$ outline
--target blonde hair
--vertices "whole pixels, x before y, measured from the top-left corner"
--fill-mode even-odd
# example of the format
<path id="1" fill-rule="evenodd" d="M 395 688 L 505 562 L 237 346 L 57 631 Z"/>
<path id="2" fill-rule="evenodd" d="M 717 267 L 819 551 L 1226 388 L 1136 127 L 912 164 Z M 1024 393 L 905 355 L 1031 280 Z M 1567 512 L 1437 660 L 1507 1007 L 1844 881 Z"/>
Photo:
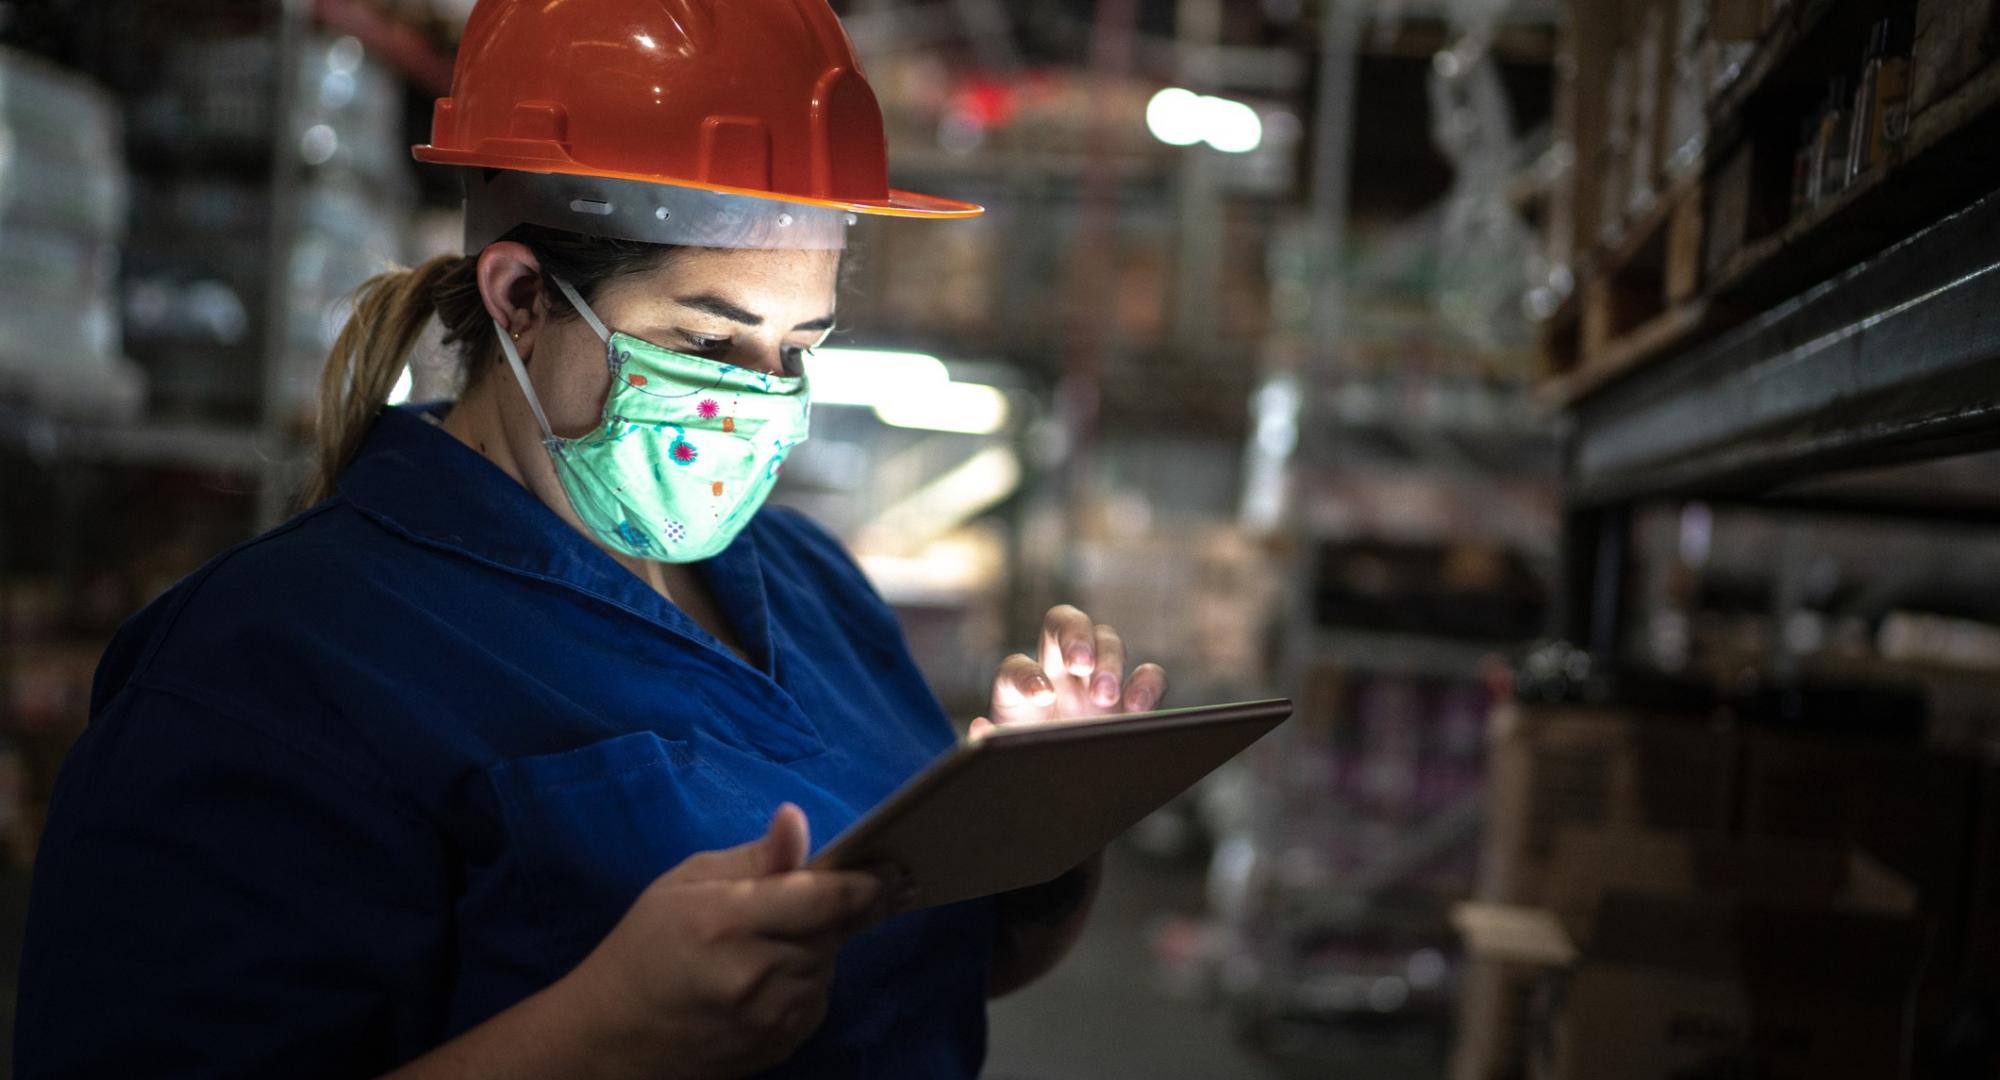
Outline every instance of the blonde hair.
<path id="1" fill-rule="evenodd" d="M 413 267 L 385 272 L 366 281 L 354 292 L 352 313 L 331 348 L 321 379 L 317 408 L 315 469 L 305 495 L 305 503 L 314 503 L 332 494 L 339 476 L 356 453 L 407 364 L 412 347 L 438 309 L 437 294 L 439 285 L 474 261 L 464 256 L 440 255 Z"/>

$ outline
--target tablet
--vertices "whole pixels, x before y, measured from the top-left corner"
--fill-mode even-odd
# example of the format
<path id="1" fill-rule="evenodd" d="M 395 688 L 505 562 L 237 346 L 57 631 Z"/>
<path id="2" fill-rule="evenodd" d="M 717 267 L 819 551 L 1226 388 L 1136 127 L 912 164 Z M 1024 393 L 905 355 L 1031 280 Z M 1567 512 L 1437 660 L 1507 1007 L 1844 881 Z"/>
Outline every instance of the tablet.
<path id="1" fill-rule="evenodd" d="M 936 905 L 1045 882 L 1077 865 L 1134 824 L 1250 745 L 1292 713 L 1290 700 L 1276 699 L 1068 721 L 1011 724 L 950 750 L 820 850 L 809 863 L 819 869 L 855 868 L 881 861 L 893 861 L 909 871 L 917 889 L 916 907 Z"/>

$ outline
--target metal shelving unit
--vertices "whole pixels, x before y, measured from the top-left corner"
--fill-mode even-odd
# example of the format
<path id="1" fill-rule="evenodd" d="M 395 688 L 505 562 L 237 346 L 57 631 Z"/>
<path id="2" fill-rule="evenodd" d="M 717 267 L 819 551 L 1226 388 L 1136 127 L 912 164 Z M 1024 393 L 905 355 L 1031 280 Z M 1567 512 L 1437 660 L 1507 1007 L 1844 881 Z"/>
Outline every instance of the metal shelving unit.
<path id="1" fill-rule="evenodd" d="M 2000 64 L 1990 64 L 1914 105 L 1909 130 L 1890 158 L 1830 199 L 1744 238 L 1741 246 L 1703 252 L 1700 290 L 1685 307 L 1700 317 L 1653 340 L 1636 331 L 1625 344 L 1645 355 L 1551 380 L 1543 389 L 1564 419 L 1561 633 L 1601 658 L 1618 660 L 1634 560 L 1633 521 L 1646 504 L 1699 499 L 1776 513 L 1855 514 L 1937 523 L 1991 521 L 2000 502 L 1982 491 L 1939 497 L 1916 471 L 1858 486 L 1846 480 L 1856 470 L 1933 462 L 2000 444 L 2000 238 Z M 1830 71 L 1845 71 L 1855 41 L 1888 7 L 1834 0 L 1801 0 L 1775 20 L 1733 81 L 1708 102 L 1708 161 L 1767 151 L 1791 136 L 1804 101 Z"/>
<path id="2" fill-rule="evenodd" d="M 1762 493 L 1780 483 L 1842 468 L 1927 458 L 2000 445 L 2000 228 L 2000 193 L 1996 193 L 1702 347 L 1642 372 L 1577 405 L 1567 456 L 1570 496 L 1575 505 L 1604 506 L 1646 497 L 1739 497 Z"/>

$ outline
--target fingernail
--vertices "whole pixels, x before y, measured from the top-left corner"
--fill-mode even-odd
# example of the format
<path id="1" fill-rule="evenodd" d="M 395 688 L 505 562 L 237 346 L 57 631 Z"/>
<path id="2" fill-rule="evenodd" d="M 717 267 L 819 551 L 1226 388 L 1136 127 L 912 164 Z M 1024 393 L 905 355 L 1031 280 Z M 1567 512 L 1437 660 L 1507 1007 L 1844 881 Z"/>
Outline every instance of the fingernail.
<path id="1" fill-rule="evenodd" d="M 1118 678 L 1112 674 L 1107 672 L 1098 674 L 1092 681 L 1092 694 L 1097 704 L 1109 706 L 1116 703 L 1119 695 Z"/>
<path id="2" fill-rule="evenodd" d="M 1130 712 L 1146 712 L 1152 708 L 1155 702 L 1154 696 L 1150 693 L 1142 691 L 1134 694 L 1131 699 Z"/>
<path id="3" fill-rule="evenodd" d="M 1091 650 L 1086 646 L 1079 645 L 1071 648 L 1067 654 L 1068 664 L 1073 674 L 1087 674 L 1094 665 L 1094 657 Z"/>
<path id="4" fill-rule="evenodd" d="M 1055 696 L 1055 690 L 1052 683 L 1044 674 L 1037 672 L 1027 680 L 1028 696 L 1037 704 L 1048 704 Z"/>

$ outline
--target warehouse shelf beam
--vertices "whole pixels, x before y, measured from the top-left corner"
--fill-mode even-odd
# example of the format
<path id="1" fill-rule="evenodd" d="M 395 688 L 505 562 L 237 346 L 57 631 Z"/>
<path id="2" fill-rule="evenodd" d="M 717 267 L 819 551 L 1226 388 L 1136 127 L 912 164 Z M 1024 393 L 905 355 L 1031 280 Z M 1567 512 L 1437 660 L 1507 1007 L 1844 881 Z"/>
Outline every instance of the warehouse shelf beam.
<path id="1" fill-rule="evenodd" d="M 2000 231 L 2000 192 L 1902 241 L 1875 258 L 1668 364 L 1645 370 L 1576 406 L 1568 460 L 1572 500 L 1588 505 L 1651 497 L 1736 497 L 1761 494 L 1777 484 L 1849 468 L 1939 456 L 2000 446 Z"/>

